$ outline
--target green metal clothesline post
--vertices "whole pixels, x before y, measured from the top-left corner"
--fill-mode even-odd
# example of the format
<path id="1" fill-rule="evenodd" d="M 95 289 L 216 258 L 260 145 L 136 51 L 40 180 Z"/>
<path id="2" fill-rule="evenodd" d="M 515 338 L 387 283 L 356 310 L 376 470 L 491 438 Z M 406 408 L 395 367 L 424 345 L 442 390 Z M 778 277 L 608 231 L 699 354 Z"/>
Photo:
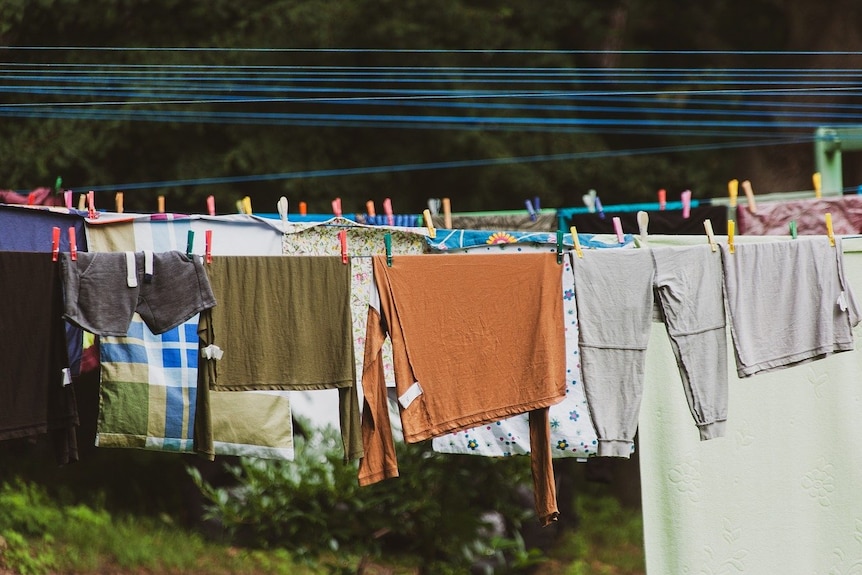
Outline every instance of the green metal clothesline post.
<path id="1" fill-rule="evenodd" d="M 862 150 L 862 126 L 836 128 L 823 126 L 816 129 L 814 145 L 815 161 L 815 170 L 821 174 L 821 188 L 823 196 L 834 196 L 843 194 L 842 156 L 843 151 L 857 151 Z"/>

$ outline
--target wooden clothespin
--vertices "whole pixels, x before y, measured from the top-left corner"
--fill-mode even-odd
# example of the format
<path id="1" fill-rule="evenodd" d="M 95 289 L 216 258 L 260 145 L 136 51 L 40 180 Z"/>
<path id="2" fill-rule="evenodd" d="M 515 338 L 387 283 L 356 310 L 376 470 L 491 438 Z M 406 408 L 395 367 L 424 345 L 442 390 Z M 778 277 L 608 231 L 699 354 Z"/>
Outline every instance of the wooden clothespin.
<path id="1" fill-rule="evenodd" d="M 557 263 L 562 265 L 563 261 L 563 231 L 559 228 L 556 233 L 556 247 Z"/>
<path id="2" fill-rule="evenodd" d="M 70 250 L 70 254 L 71 260 L 76 261 L 77 259 L 77 251 L 76 232 L 74 226 L 70 226 L 68 229 Z"/>
<path id="3" fill-rule="evenodd" d="M 691 201 L 692 192 L 690 190 L 681 191 L 682 217 L 687 220 L 690 217 Z"/>
<path id="4" fill-rule="evenodd" d="M 216 215 L 215 203 L 215 199 L 213 195 L 209 195 L 206 200 L 206 203 L 208 215 L 212 216 Z"/>
<path id="5" fill-rule="evenodd" d="M 731 254 L 735 253 L 734 239 L 735 227 L 735 222 L 732 220 L 728 220 L 728 229 L 727 233 L 728 245 L 728 249 Z"/>
<path id="6" fill-rule="evenodd" d="M 190 259 L 193 254 L 194 238 L 194 234 L 195 235 L 193 230 L 188 230 L 187 237 L 187 243 L 186 254 Z"/>
<path id="7" fill-rule="evenodd" d="M 347 264 L 349 261 L 348 251 L 347 234 L 347 229 L 343 229 L 338 232 L 341 252 L 341 259 L 343 264 Z"/>
<path id="8" fill-rule="evenodd" d="M 452 229 L 452 224 L 451 205 L 450 198 L 442 198 L 442 205 L 444 217 L 444 227 L 447 229 Z"/>
<path id="9" fill-rule="evenodd" d="M 384 239 L 386 258 L 387 266 L 392 268 L 392 263 L 393 259 L 392 254 L 392 240 L 391 233 L 388 232 L 384 234 Z"/>
<path id="10" fill-rule="evenodd" d="M 737 179 L 732 179 L 728 182 L 728 186 L 729 204 L 730 208 L 736 208 L 737 206 L 738 191 L 739 183 Z"/>
<path id="11" fill-rule="evenodd" d="M 307 206 L 306 202 L 300 200 L 299 205 L 299 211 L 300 215 L 304 216 L 307 215 Z"/>
<path id="12" fill-rule="evenodd" d="M 821 199 L 822 195 L 822 180 L 820 172 L 815 172 L 812 176 L 812 180 L 815 194 L 815 198 Z"/>
<path id="13" fill-rule="evenodd" d="M 825 215 L 825 219 L 827 231 L 827 235 L 829 239 L 830 246 L 836 246 L 834 235 L 832 217 L 831 213 L 827 212 Z"/>
<path id="14" fill-rule="evenodd" d="M 342 217 L 342 203 L 340 197 L 336 197 L 331 203 L 332 211 L 335 217 Z"/>
<path id="15" fill-rule="evenodd" d="M 288 201 L 286 197 L 281 196 L 277 203 L 277 210 L 279 214 L 282 225 L 283 231 L 287 230 L 288 216 Z"/>
<path id="16" fill-rule="evenodd" d="M 124 197 L 123 192 L 117 192 L 115 195 L 115 209 L 116 213 L 123 213 L 124 209 Z"/>
<path id="17" fill-rule="evenodd" d="M 81 194 L 79 195 L 78 206 L 77 206 L 79 211 L 83 211 L 86 210 L 87 194 Z"/>
<path id="18" fill-rule="evenodd" d="M 395 220 L 393 212 L 392 203 L 390 198 L 385 198 L 383 204 L 385 214 L 387 218 L 387 222 L 389 226 L 395 226 Z"/>
<path id="19" fill-rule="evenodd" d="M 790 234 L 792 238 L 793 239 L 797 239 L 797 224 L 795 220 L 791 220 L 789 224 Z"/>
<path id="20" fill-rule="evenodd" d="M 52 228 L 52 261 L 57 261 L 59 256 L 60 236 L 60 228 L 56 226 Z"/>
<path id="21" fill-rule="evenodd" d="M 583 258 L 583 253 L 582 249 L 577 232 L 576 227 L 571 225 L 570 232 L 572 237 L 574 248 L 576 253 L 579 258 Z"/>
<path id="22" fill-rule="evenodd" d="M 90 190 L 87 194 L 87 202 L 88 218 L 93 219 L 97 217 L 95 208 L 94 203 L 94 191 Z"/>
<path id="23" fill-rule="evenodd" d="M 648 243 L 647 239 L 648 235 L 649 215 L 646 211 L 637 211 L 637 220 L 639 229 L 640 241 L 644 247 L 648 247 Z"/>
<path id="24" fill-rule="evenodd" d="M 618 243 L 623 244 L 625 243 L 625 241 L 620 218 L 615 216 L 612 219 L 614 230 L 617 237 Z"/>
<path id="25" fill-rule="evenodd" d="M 703 223 L 707 237 L 709 245 L 712 251 L 712 252 L 716 252 L 717 248 L 713 227 L 710 219 L 705 219 Z"/>
<path id="26" fill-rule="evenodd" d="M 159 194 L 158 199 L 158 213 L 165 213 L 165 196 Z"/>
<path id="27" fill-rule="evenodd" d="M 659 210 L 663 212 L 666 208 L 666 189 L 659 189 L 657 193 L 658 197 Z"/>
<path id="28" fill-rule="evenodd" d="M 208 229 L 209 230 L 205 230 L 205 263 L 209 264 L 212 263 L 212 230 Z"/>
<path id="29" fill-rule="evenodd" d="M 428 229 L 429 237 L 433 239 L 436 238 L 436 230 L 433 224 L 431 214 L 429 209 L 425 209 L 423 212 L 424 223 L 427 229 Z"/>
<path id="30" fill-rule="evenodd" d="M 744 180 L 741 185 L 746 196 L 748 204 L 748 211 L 753 214 L 755 214 L 757 210 L 756 202 L 755 199 L 751 183 L 749 180 Z"/>

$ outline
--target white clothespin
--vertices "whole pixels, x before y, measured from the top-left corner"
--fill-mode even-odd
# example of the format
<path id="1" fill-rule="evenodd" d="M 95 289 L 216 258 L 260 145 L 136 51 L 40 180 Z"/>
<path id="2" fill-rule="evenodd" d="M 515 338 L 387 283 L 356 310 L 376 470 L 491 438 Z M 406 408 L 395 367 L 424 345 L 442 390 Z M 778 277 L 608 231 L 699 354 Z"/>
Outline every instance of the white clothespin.
<path id="1" fill-rule="evenodd" d="M 287 227 L 288 219 L 288 201 L 286 197 L 281 196 L 277 203 L 277 210 L 279 214 L 282 224 L 283 231 L 286 231 Z"/>
<path id="2" fill-rule="evenodd" d="M 648 247 L 648 243 L 647 238 L 648 234 L 649 216 L 646 211 L 637 211 L 637 219 L 641 244 L 645 247 Z"/>
<path id="3" fill-rule="evenodd" d="M 582 196 L 583 202 L 587 208 L 590 213 L 595 213 L 596 209 L 595 201 L 597 194 L 596 190 L 592 189 Z"/>

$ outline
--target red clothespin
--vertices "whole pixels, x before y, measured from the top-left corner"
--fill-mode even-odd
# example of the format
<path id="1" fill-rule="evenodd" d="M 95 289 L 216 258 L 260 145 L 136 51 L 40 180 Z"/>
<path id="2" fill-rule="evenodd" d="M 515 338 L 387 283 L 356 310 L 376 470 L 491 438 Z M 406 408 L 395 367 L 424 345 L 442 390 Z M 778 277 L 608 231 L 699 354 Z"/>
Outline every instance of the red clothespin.
<path id="1" fill-rule="evenodd" d="M 28 194 L 27 199 L 27 205 L 35 205 L 35 200 L 36 194 L 33 190 Z"/>
<path id="2" fill-rule="evenodd" d="M 215 200 L 213 195 L 209 195 L 206 199 L 207 212 L 211 216 L 216 215 L 215 204 Z"/>
<path id="3" fill-rule="evenodd" d="M 659 210 L 662 211 L 666 209 L 666 189 L 658 189 L 658 196 Z"/>
<path id="4" fill-rule="evenodd" d="M 93 219 L 97 218 L 94 203 L 94 191 L 90 190 L 87 194 L 87 200 L 88 218 Z"/>
<path id="5" fill-rule="evenodd" d="M 341 200 L 338 196 L 331 202 L 333 214 L 337 217 L 342 217 L 342 209 Z"/>
<path id="6" fill-rule="evenodd" d="M 347 264 L 349 260 L 348 254 L 347 239 L 347 230 L 341 229 L 338 234 L 340 243 L 341 251 L 341 259 L 343 264 Z"/>
<path id="7" fill-rule="evenodd" d="M 385 198 L 383 204 L 384 210 L 387 220 L 388 225 L 393 226 L 395 225 L 395 220 L 391 200 L 390 198 Z"/>
<path id="8" fill-rule="evenodd" d="M 299 205 L 299 211 L 300 215 L 304 216 L 307 215 L 307 206 L 306 202 L 300 200 Z"/>
<path id="9" fill-rule="evenodd" d="M 212 230 L 207 229 L 209 230 L 205 230 L 205 263 L 209 264 L 212 263 L 212 256 L 211 252 L 212 244 Z"/>
<path id="10" fill-rule="evenodd" d="M 59 256 L 60 236 L 60 228 L 56 226 L 52 228 L 52 261 L 57 261 Z"/>
<path id="11" fill-rule="evenodd" d="M 76 233 L 74 227 L 69 227 L 68 229 L 70 250 L 70 254 L 71 260 L 76 261 L 77 259 L 77 252 Z"/>

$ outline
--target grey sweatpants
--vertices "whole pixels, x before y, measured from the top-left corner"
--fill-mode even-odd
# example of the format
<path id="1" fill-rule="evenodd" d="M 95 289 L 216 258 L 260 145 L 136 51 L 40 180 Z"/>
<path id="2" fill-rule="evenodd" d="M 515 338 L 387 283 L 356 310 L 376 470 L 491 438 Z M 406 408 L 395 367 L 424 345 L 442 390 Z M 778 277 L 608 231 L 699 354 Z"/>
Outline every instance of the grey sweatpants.
<path id="1" fill-rule="evenodd" d="M 720 254 L 704 245 L 631 250 L 586 250 L 581 259 L 572 255 L 578 315 L 582 375 L 585 393 L 599 440 L 598 456 L 630 457 L 643 390 L 646 350 L 656 293 L 677 362 L 690 410 L 703 440 L 723 436 L 727 413 L 728 395 L 725 319 Z"/>

